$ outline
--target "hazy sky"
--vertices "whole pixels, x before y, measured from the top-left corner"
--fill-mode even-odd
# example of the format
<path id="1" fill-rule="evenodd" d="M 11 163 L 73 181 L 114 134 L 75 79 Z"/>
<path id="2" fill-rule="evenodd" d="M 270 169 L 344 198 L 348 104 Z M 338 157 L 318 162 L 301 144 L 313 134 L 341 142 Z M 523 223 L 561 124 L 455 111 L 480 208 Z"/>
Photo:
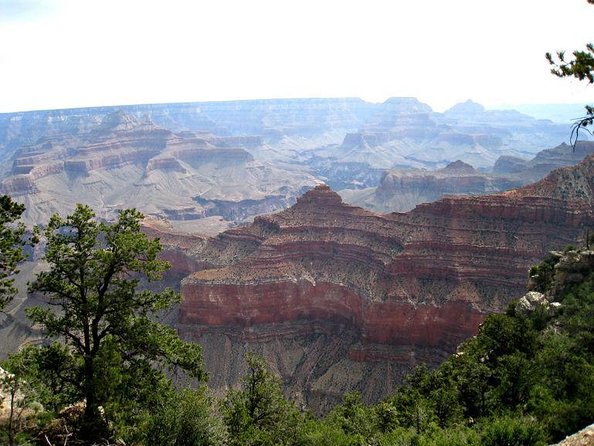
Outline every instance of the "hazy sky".
<path id="1" fill-rule="evenodd" d="M 0 0 L 0 112 L 34 109 L 141 103 L 292 97 L 326 97 L 357 96 L 377 103 L 391 96 L 415 96 L 440 111 L 469 97 L 488 106 L 525 103 L 594 103 L 594 87 L 550 75 L 544 52 L 580 48 L 594 39 L 594 8 L 584 0 L 366 0 L 362 1 L 302 0 Z"/>

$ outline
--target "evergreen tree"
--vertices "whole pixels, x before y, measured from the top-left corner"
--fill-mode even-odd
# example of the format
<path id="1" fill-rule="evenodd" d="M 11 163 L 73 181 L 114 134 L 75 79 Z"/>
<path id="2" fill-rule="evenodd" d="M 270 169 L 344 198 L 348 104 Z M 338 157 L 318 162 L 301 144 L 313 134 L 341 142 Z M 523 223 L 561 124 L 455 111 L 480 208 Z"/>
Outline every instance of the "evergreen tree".
<path id="1" fill-rule="evenodd" d="M 297 435 L 296 431 L 300 422 L 300 417 L 295 407 L 284 398 L 278 378 L 271 372 L 263 358 L 250 352 L 246 357 L 248 367 L 247 374 L 243 377 L 241 390 L 230 390 L 224 403 L 224 419 L 232 439 L 231 444 L 236 445 L 275 445 L 292 444 L 292 437 Z"/>
<path id="2" fill-rule="evenodd" d="M 7 303 L 13 298 L 16 293 L 16 289 L 14 286 L 14 277 L 18 272 L 17 265 L 24 260 L 23 249 L 24 244 L 23 237 L 26 227 L 21 223 L 16 223 L 25 209 L 24 205 L 14 202 L 7 194 L 0 197 L 0 311 L 4 309 Z"/>
<path id="3" fill-rule="evenodd" d="M 559 77 L 574 77 L 581 81 L 586 81 L 590 84 L 594 83 L 594 44 L 588 43 L 585 50 L 577 50 L 572 53 L 573 59 L 567 59 L 564 51 L 558 51 L 554 57 L 551 53 L 546 53 L 546 58 L 553 67 L 550 72 Z M 586 112 L 585 116 L 576 120 L 572 130 L 571 139 L 573 143 L 574 147 L 579 137 L 580 129 L 589 130 L 585 128 L 594 124 L 594 106 L 588 105 L 585 106 Z M 589 4 L 594 4 L 594 0 L 587 0 Z"/>
<path id="4" fill-rule="evenodd" d="M 169 382 L 162 373 L 168 368 L 181 368 L 197 379 L 205 378 L 199 346 L 182 342 L 173 329 L 154 321 L 155 313 L 168 308 L 179 300 L 179 295 L 168 289 L 160 293 L 139 289 L 140 279 L 157 280 L 168 267 L 167 263 L 158 259 L 161 247 L 158 239 L 151 240 L 141 232 L 140 223 L 143 215 L 132 209 L 121 211 L 115 223 L 98 222 L 90 208 L 78 204 L 75 211 L 64 219 L 58 215 L 52 216 L 44 232 L 46 243 L 45 261 L 49 264 L 49 270 L 39 273 L 29 290 L 42 293 L 47 297 L 49 306 L 32 308 L 28 313 L 33 322 L 41 324 L 48 338 L 63 338 L 69 347 L 78 382 L 73 383 L 86 404 L 79 435 L 89 443 L 109 436 L 107 421 L 135 414 L 140 406 L 149 407 L 156 397 L 155 392 Z M 103 416 L 100 406 L 106 411 Z"/>

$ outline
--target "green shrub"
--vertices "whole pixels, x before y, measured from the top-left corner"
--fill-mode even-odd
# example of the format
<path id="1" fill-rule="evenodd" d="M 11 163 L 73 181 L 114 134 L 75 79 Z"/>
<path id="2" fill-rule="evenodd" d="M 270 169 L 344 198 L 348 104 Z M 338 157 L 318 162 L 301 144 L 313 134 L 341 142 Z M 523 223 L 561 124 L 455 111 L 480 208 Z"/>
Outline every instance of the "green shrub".
<path id="1" fill-rule="evenodd" d="M 545 435 L 541 426 L 535 420 L 523 417 L 501 417 L 490 420 L 483 425 L 481 443 L 485 446 L 537 446 L 546 445 L 545 439 Z"/>

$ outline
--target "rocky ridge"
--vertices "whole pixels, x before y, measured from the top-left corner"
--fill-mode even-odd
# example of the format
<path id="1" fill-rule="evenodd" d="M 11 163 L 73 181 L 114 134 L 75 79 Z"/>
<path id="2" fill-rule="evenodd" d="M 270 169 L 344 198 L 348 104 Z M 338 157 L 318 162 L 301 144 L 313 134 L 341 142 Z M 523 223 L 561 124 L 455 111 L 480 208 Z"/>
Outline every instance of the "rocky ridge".
<path id="1" fill-rule="evenodd" d="M 0 192 L 9 194 L 26 205 L 25 219 L 32 223 L 42 223 L 54 212 L 66 213 L 71 211 L 76 202 L 85 202 L 92 206 L 101 217 L 109 218 L 121 207 L 135 207 L 149 215 L 166 218 L 174 222 L 210 217 L 220 217 L 222 227 L 260 213 L 270 212 L 290 205 L 303 190 L 316 184 L 314 178 L 304 172 L 289 170 L 256 161 L 247 149 L 258 146 L 262 142 L 256 137 L 215 136 L 209 133 L 184 132 L 176 133 L 158 126 L 146 119 L 141 120 L 120 110 L 105 116 L 100 124 L 85 132 L 42 139 L 39 143 L 24 146 L 13 152 L 11 172 L 0 182 Z"/>
<path id="2" fill-rule="evenodd" d="M 259 349 L 273 362 L 289 388 L 313 406 L 352 389 L 360 390 L 370 401 L 390 393 L 405 371 L 421 360 L 435 365 L 463 339 L 473 334 L 486 313 L 500 309 L 525 288 L 528 268 L 550 249 L 576 242 L 593 223 L 594 159 L 593 155 L 574 168 L 559 169 L 534 185 L 504 193 L 472 197 L 448 197 L 434 203 L 420 205 L 407 214 L 378 214 L 347 205 L 328 186 L 319 186 L 302 196 L 293 207 L 276 214 L 257 217 L 252 225 L 223 233 L 205 243 L 193 254 L 209 265 L 182 281 L 183 300 L 178 328 L 185 338 L 202 341 L 215 386 L 231 385 L 237 376 L 238 354 L 247 349 Z"/>
<path id="3" fill-rule="evenodd" d="M 567 126 L 554 125 L 549 121 L 535 119 L 512 110 L 486 110 L 480 105 L 470 101 L 455 106 L 443 113 L 435 113 L 426 105 L 413 98 L 393 98 L 384 103 L 357 132 L 348 133 L 339 147 L 326 148 L 318 152 L 339 161 L 364 162 L 370 166 L 388 169 L 400 167 L 439 168 L 454 160 L 460 160 L 481 168 L 488 168 L 502 155 L 530 156 L 545 147 L 555 146 L 566 138 Z"/>
<path id="4" fill-rule="evenodd" d="M 300 163 L 334 188 L 342 188 L 341 184 L 353 181 L 351 164 L 359 164 L 357 178 L 349 185 L 354 188 L 375 186 L 383 170 L 396 167 L 440 168 L 457 158 L 478 167 L 491 166 L 499 155 L 524 156 L 557 144 L 567 137 L 567 126 L 544 120 L 537 120 L 517 112 L 485 110 L 479 104 L 461 104 L 444 113 L 438 113 L 414 98 L 391 98 L 380 104 L 369 103 L 357 98 L 311 98 L 167 104 L 134 105 L 0 114 L 0 160 L 5 162 L 21 147 L 38 143 L 42 140 L 66 136 L 77 137 L 90 131 L 100 124 L 105 117 L 118 110 L 142 122 L 149 122 L 176 133 L 196 132 L 236 138 L 233 145 L 247 149 L 259 161 Z M 345 169 L 332 169 L 328 166 L 345 166 Z M 5 166 L 0 173 L 7 173 Z"/>
<path id="5" fill-rule="evenodd" d="M 358 191 L 354 190 L 343 190 L 339 192 L 347 202 L 373 210 L 383 212 L 407 212 L 420 203 L 432 202 L 446 195 L 475 195 L 499 192 L 522 186 L 539 180 L 556 168 L 574 165 L 582 160 L 594 151 L 594 141 L 580 141 L 575 148 L 565 144 L 541 151 L 531 160 L 508 156 L 503 156 L 498 159 L 491 173 L 480 171 L 459 159 L 443 168 L 431 171 L 423 169 L 391 169 L 383 173 L 378 187 Z"/>

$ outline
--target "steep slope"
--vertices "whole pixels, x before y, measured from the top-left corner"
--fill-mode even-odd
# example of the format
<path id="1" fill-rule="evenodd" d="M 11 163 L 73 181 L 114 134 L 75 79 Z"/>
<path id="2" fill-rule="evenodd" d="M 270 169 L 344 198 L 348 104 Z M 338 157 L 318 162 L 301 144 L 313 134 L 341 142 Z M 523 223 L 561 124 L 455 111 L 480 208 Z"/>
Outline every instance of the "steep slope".
<path id="1" fill-rule="evenodd" d="M 511 189 L 527 183 L 517 178 L 503 175 L 497 176 L 478 171 L 468 164 L 459 160 L 449 164 L 444 168 L 431 171 L 424 169 L 391 169 L 384 172 L 377 188 L 358 191 L 350 190 L 344 190 L 339 193 L 349 203 L 380 212 L 407 212 L 419 204 L 435 201 L 446 195 L 476 195 L 497 192 Z"/>
<path id="2" fill-rule="evenodd" d="M 493 168 L 494 175 L 501 175 L 514 176 L 528 182 L 533 182 L 542 178 L 552 170 L 561 167 L 570 166 L 579 162 L 594 151 L 594 141 L 578 141 L 576 145 L 573 147 L 563 143 L 553 148 L 540 151 L 532 159 L 528 160 L 512 157 L 505 156 L 498 159 Z"/>
<path id="3" fill-rule="evenodd" d="M 490 168 L 501 155 L 527 157 L 546 147 L 554 146 L 566 138 L 568 127 L 543 120 L 538 120 L 512 110 L 486 110 L 480 105 L 470 101 L 455 106 L 444 113 L 434 113 L 429 106 L 413 98 L 391 98 L 381 105 L 357 132 L 348 133 L 340 146 L 328 146 L 315 151 L 316 157 L 332 159 L 336 163 L 355 162 L 364 164 L 371 168 L 381 168 L 386 169 L 406 167 L 436 169 L 456 160 L 461 160 L 478 168 Z M 331 186 L 343 188 L 340 183 L 331 182 Z M 322 163 L 317 159 L 312 159 L 313 166 Z"/>
<path id="4" fill-rule="evenodd" d="M 539 183 L 506 193 L 473 197 L 451 197 L 419 206 L 407 214 L 377 214 L 342 203 L 340 197 L 326 186 L 319 186 L 298 199 L 294 206 L 277 214 L 257 217 L 251 226 L 224 233 L 204 244 L 194 254 L 211 267 L 195 273 L 182 281 L 183 302 L 180 314 L 179 331 L 187 338 L 203 341 L 214 386 L 230 385 L 237 377 L 238 354 L 249 349 L 261 350 L 275 365 L 291 391 L 299 393 L 309 405 L 322 409 L 321 403 L 349 389 L 360 389 L 369 401 L 388 394 L 408 368 L 421 361 L 436 364 L 464 338 L 473 334 L 486 313 L 500 309 L 525 287 L 528 267 L 550 249 L 576 242 L 593 223 L 594 155 L 575 167 L 557 170 Z"/>

